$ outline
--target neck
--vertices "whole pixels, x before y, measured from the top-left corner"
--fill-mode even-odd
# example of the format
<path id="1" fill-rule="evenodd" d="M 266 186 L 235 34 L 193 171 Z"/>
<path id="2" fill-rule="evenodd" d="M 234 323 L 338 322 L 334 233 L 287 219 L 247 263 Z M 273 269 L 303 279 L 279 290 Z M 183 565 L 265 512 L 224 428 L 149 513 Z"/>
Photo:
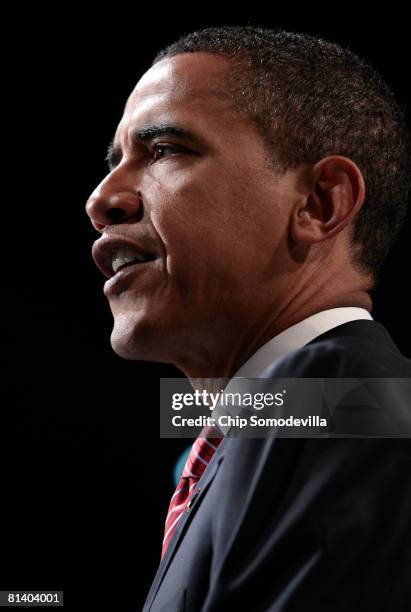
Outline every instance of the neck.
<path id="1" fill-rule="evenodd" d="M 192 382 L 195 389 L 199 385 L 193 379 L 230 379 L 241 366 L 264 344 L 286 329 L 316 313 L 333 308 L 342 307 L 359 307 L 371 312 L 372 304 L 369 290 L 372 286 L 372 280 L 359 273 L 355 278 L 351 273 L 349 284 L 343 273 L 337 275 L 330 270 L 328 275 L 314 276 L 303 284 L 296 282 L 294 287 L 289 283 L 283 294 L 283 299 L 275 301 L 273 292 L 264 300 L 262 295 L 254 299 L 255 311 L 251 309 L 250 303 L 237 317 L 233 313 L 215 322 L 213 329 L 207 329 L 207 335 L 188 352 L 186 342 L 184 353 L 179 361 L 174 363 Z M 217 380 L 215 385 L 209 381 L 204 388 L 217 387 L 221 389 L 221 381 Z"/>
<path id="2" fill-rule="evenodd" d="M 190 381 L 194 389 L 206 389 L 211 392 L 223 389 L 241 366 L 267 342 L 285 330 L 316 313 L 333 308 L 346 307 L 352 307 L 363 308 L 371 313 L 372 305 L 371 299 L 368 294 L 346 293 L 343 298 L 331 300 L 319 300 L 315 303 L 307 304 L 305 308 L 278 312 L 278 317 L 273 317 L 269 324 L 252 326 L 241 335 L 241 342 L 236 343 L 233 337 L 225 347 L 221 345 L 217 346 L 214 355 L 214 359 L 208 364 L 204 362 L 198 364 L 198 368 L 192 367 L 185 369 L 180 367 Z M 194 360 L 190 365 L 194 366 Z M 241 334 L 237 333 L 237 337 Z"/>

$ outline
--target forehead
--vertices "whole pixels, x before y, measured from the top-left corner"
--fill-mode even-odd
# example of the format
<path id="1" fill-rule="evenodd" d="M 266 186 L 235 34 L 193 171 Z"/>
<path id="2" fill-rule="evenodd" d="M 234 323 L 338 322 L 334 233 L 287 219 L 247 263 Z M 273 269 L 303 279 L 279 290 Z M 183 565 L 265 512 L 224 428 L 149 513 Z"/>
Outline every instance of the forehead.
<path id="1" fill-rule="evenodd" d="M 235 111 L 228 98 L 224 88 L 225 79 L 230 66 L 229 59 L 207 53 L 184 53 L 171 58 L 165 58 L 149 69 L 140 79 L 133 90 L 126 103 L 123 116 L 116 130 L 115 142 L 130 129 L 157 123 L 176 123 L 188 129 L 206 132 L 213 129 L 217 132 L 225 129 L 233 131 L 233 121 L 235 121 L 235 132 L 244 129 L 249 132 L 255 131 L 255 127 L 249 119 Z"/>
<path id="2" fill-rule="evenodd" d="M 223 86 L 225 76 L 229 68 L 229 63 L 226 59 L 216 55 L 205 53 L 184 53 L 171 58 L 165 58 L 149 69 L 140 79 L 134 89 L 127 103 L 126 108 L 137 102 L 139 98 L 149 96 L 166 96 L 173 99 L 187 101 L 198 98 L 213 98 Z"/>

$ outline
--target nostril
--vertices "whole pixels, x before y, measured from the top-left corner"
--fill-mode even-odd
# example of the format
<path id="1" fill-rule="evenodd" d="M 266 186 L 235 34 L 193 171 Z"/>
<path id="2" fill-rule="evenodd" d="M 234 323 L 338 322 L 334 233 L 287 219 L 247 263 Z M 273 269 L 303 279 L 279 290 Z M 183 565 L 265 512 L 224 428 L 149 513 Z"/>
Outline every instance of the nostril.
<path id="1" fill-rule="evenodd" d="M 144 213 L 144 208 L 141 204 L 136 211 L 133 210 L 128 216 L 127 211 L 122 208 L 109 208 L 105 214 L 108 221 L 113 224 L 126 223 L 132 223 L 141 221 L 143 217 Z"/>
<path id="2" fill-rule="evenodd" d="M 141 205 L 136 214 L 136 221 L 139 222 L 143 218 L 144 210 L 143 205 L 142 207 Z"/>
<path id="3" fill-rule="evenodd" d="M 106 214 L 109 220 L 113 223 L 118 223 L 122 221 L 124 219 L 125 215 L 124 211 L 120 208 L 112 208 L 108 210 L 107 209 Z"/>

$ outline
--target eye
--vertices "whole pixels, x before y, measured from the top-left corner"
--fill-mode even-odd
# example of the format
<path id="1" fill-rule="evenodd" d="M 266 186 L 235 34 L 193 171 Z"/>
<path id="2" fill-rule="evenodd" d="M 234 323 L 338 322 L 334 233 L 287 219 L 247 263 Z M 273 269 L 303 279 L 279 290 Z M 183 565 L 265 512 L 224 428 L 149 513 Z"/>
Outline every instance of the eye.
<path id="1" fill-rule="evenodd" d="M 152 148 L 153 150 L 153 161 L 157 161 L 157 160 L 162 158 L 161 151 L 165 151 L 170 150 L 172 153 L 174 150 L 174 154 L 182 152 L 180 148 L 174 146 L 161 144 L 154 144 Z M 158 154 L 157 158 L 156 154 Z"/>

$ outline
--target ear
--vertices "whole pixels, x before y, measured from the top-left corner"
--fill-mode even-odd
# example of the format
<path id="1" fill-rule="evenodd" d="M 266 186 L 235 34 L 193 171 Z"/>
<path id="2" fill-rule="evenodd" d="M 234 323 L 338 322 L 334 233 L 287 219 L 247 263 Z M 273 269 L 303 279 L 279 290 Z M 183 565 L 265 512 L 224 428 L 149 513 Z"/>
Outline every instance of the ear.
<path id="1" fill-rule="evenodd" d="M 299 200 L 292 213 L 290 229 L 292 240 L 296 243 L 313 244 L 327 239 L 337 234 L 351 222 L 363 204 L 365 197 L 365 184 L 363 176 L 356 164 L 348 158 L 340 156 L 330 156 L 320 160 L 306 176 L 304 187 L 305 197 Z"/>

